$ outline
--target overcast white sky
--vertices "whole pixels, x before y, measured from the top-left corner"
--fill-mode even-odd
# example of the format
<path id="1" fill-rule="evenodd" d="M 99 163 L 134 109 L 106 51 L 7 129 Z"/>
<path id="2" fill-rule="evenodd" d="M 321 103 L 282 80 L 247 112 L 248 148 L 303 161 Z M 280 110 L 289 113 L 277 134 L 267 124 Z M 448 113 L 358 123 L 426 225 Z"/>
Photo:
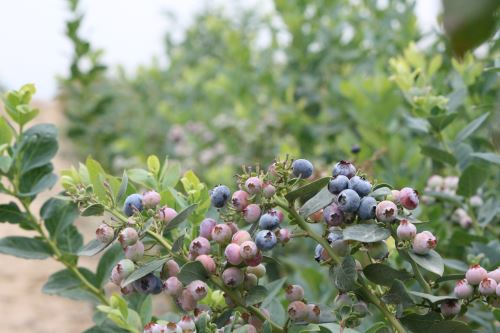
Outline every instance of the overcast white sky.
<path id="1" fill-rule="evenodd" d="M 71 46 L 64 36 L 65 21 L 68 17 L 67 4 L 65 0 L 0 0 L 0 83 L 8 88 L 15 88 L 27 82 L 34 82 L 38 89 L 37 98 L 51 98 L 56 92 L 57 86 L 55 76 L 66 73 L 71 55 Z M 168 28 L 180 32 L 191 23 L 195 14 L 206 6 L 207 2 L 199 0 L 166 1 L 156 0 L 83 0 L 82 7 L 86 13 L 84 28 L 85 35 L 97 46 L 105 49 L 105 62 L 111 66 L 122 64 L 128 71 L 140 64 L 148 64 L 154 55 L 161 59 L 164 45 L 162 40 Z M 421 29 L 428 30 L 436 26 L 436 20 L 440 5 L 440 0 L 417 0 L 417 12 Z M 248 0 L 243 2 L 245 7 L 254 7 L 260 10 L 268 10 L 270 4 L 269 0 Z M 170 26 L 164 16 L 167 11 L 174 13 L 178 18 L 176 26 Z M 227 6 L 234 2 L 218 0 L 216 4 Z"/>

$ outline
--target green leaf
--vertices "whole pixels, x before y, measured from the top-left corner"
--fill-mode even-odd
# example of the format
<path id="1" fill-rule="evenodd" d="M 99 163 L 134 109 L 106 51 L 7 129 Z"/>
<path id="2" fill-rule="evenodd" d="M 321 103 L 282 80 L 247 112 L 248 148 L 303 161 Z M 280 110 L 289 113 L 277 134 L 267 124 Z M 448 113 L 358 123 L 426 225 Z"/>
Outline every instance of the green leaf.
<path id="1" fill-rule="evenodd" d="M 333 333 L 343 332 L 344 333 L 359 333 L 359 331 L 349 328 L 341 328 L 341 326 L 337 324 L 333 323 L 326 323 L 324 324 L 319 324 L 319 327 L 326 329 L 330 332 Z M 319 331 L 322 332 L 324 332 L 324 330 Z"/>
<path id="2" fill-rule="evenodd" d="M 92 256 L 100 252 L 110 245 L 112 241 L 108 244 L 102 243 L 98 240 L 94 239 L 91 241 L 78 251 L 78 255 L 81 256 Z"/>
<path id="3" fill-rule="evenodd" d="M 427 332 L 432 333 L 469 333 L 473 332 L 471 328 L 466 324 L 460 321 L 448 320 L 444 320 L 446 321 L 442 321 L 434 323 L 427 331 Z"/>
<path id="4" fill-rule="evenodd" d="M 126 170 L 125 172 L 124 170 L 123 174 L 119 189 L 119 190 L 116 197 L 116 202 L 121 202 L 126 192 L 128 185 L 128 178 Z"/>
<path id="5" fill-rule="evenodd" d="M 49 163 L 55 155 L 58 149 L 57 136 L 57 129 L 52 124 L 39 124 L 30 128 L 22 134 L 16 153 L 16 160 L 19 156 L 21 165 L 20 172 L 22 175 L 33 169 L 40 167 Z"/>
<path id="6" fill-rule="evenodd" d="M 43 292 L 50 295 L 56 295 L 76 300 L 83 300 L 98 304 L 99 300 L 91 292 L 86 289 L 78 278 L 69 269 L 65 269 L 52 274 L 42 288 Z M 95 285 L 95 277 L 92 272 L 85 268 L 77 268 L 80 272 L 91 284 Z"/>
<path id="7" fill-rule="evenodd" d="M 287 280 L 287 277 L 283 277 L 283 278 L 275 280 L 271 282 L 267 283 L 266 288 L 268 291 L 268 293 L 266 297 L 262 302 L 262 303 L 261 307 L 265 308 L 274 300 L 281 290 L 282 290 L 283 286 Z"/>
<path id="8" fill-rule="evenodd" d="M 349 291 L 354 290 L 357 278 L 356 264 L 354 258 L 350 256 L 345 257 L 340 265 L 332 266 L 330 270 L 330 277 L 338 290 L 345 291 Z"/>
<path id="9" fill-rule="evenodd" d="M 113 268 L 124 255 L 120 244 L 115 244 L 109 248 L 102 256 L 99 261 L 96 271 L 96 284 L 101 287 L 105 285 L 110 275 Z"/>
<path id="10" fill-rule="evenodd" d="M 455 281 L 459 280 L 464 279 L 464 275 L 463 273 L 461 274 L 453 274 L 445 275 L 437 279 L 436 280 L 435 282 L 437 283 L 449 281 Z M 445 264 L 446 266 L 446 261 Z"/>
<path id="11" fill-rule="evenodd" d="M 69 226 L 72 225 L 75 220 L 79 215 L 78 206 L 72 202 L 53 198 L 51 198 L 45 202 L 40 211 L 40 215 L 44 222 L 46 227 L 50 234 L 51 238 L 55 238 L 63 231 Z"/>
<path id="12" fill-rule="evenodd" d="M 0 145 L 6 144 L 9 145 L 13 137 L 13 134 L 12 129 L 8 123 L 7 120 L 2 117 L 1 119 L 0 117 Z"/>
<path id="13" fill-rule="evenodd" d="M 148 295 L 144 300 L 141 305 L 139 310 L 139 314 L 142 323 L 148 323 L 151 321 L 152 317 L 153 307 L 152 300 L 152 296 Z"/>
<path id="14" fill-rule="evenodd" d="M 12 161 L 11 157 L 7 156 L 2 156 L 0 155 L 0 172 L 7 173 L 8 173 L 12 165 Z M 0 153 L 1 155 L 1 150 L 2 150 L 0 145 Z"/>
<path id="15" fill-rule="evenodd" d="M 102 216 L 104 213 L 104 206 L 100 204 L 93 204 L 89 206 L 82 211 L 81 216 Z"/>
<path id="16" fill-rule="evenodd" d="M 279 298 L 274 297 L 271 302 L 265 306 L 266 307 L 262 306 L 260 307 L 266 308 L 269 312 L 272 320 L 278 324 L 279 325 L 283 326 L 287 319 L 287 314 L 283 306 L 279 300 Z"/>
<path id="17" fill-rule="evenodd" d="M 316 195 L 306 202 L 299 210 L 300 215 L 305 218 L 309 216 L 319 210 L 327 206 L 332 202 L 335 197 L 332 193 L 329 192 L 328 188 L 324 187 L 323 189 L 319 191 Z"/>
<path id="18" fill-rule="evenodd" d="M 485 122 L 489 115 L 489 113 L 485 113 L 471 122 L 457 134 L 454 141 L 455 141 L 455 145 L 463 141 L 471 135 Z"/>
<path id="19" fill-rule="evenodd" d="M 376 323 L 375 323 L 368 328 L 366 330 L 364 333 L 376 333 L 380 331 L 382 329 L 388 329 L 388 326 L 383 322 L 378 322 Z"/>
<path id="20" fill-rule="evenodd" d="M 483 183 L 487 179 L 488 175 L 488 170 L 479 166 L 475 164 L 470 164 L 463 172 L 460 177 L 457 192 L 457 194 L 462 196 L 469 197 L 476 194 L 477 190 Z"/>
<path id="21" fill-rule="evenodd" d="M 457 162 L 454 156 L 450 153 L 444 150 L 428 145 L 422 145 L 421 148 L 421 153 L 429 157 L 433 160 L 448 164 L 453 166 Z"/>
<path id="22" fill-rule="evenodd" d="M 180 271 L 177 277 L 184 285 L 186 285 L 193 281 L 198 280 L 204 281 L 208 278 L 208 274 L 202 264 L 198 260 L 193 262 L 189 262 L 182 266 Z"/>
<path id="23" fill-rule="evenodd" d="M 489 162 L 493 164 L 499 164 L 500 166 L 500 156 L 499 154 L 484 152 L 479 152 L 475 153 L 471 153 L 470 156 Z"/>
<path id="24" fill-rule="evenodd" d="M 131 169 L 127 171 L 128 177 L 128 178 L 134 182 L 139 184 L 147 188 L 156 188 L 156 183 L 154 177 L 148 171 L 141 169 Z"/>
<path id="25" fill-rule="evenodd" d="M 41 240 L 33 238 L 24 237 L 16 236 L 11 236 L 0 239 L 0 253 L 11 255 L 27 259 L 44 259 L 50 257 L 52 254 L 52 252 L 47 244 Z"/>
<path id="26" fill-rule="evenodd" d="M 178 226 L 183 222 L 194 212 L 197 207 L 197 204 L 192 204 L 186 208 L 182 211 L 166 225 L 163 234 L 166 235 L 168 231 Z"/>
<path id="27" fill-rule="evenodd" d="M 160 162 L 157 156 L 153 155 L 149 155 L 147 159 L 147 165 L 150 172 L 156 175 L 159 173 L 160 169 Z"/>
<path id="28" fill-rule="evenodd" d="M 392 192 L 391 188 L 387 186 L 382 186 L 373 190 L 369 195 L 370 196 L 380 200 L 384 198 Z"/>
<path id="29" fill-rule="evenodd" d="M 160 259 L 156 259 L 149 262 L 144 265 L 139 267 L 126 278 L 121 284 L 122 288 L 135 281 L 145 276 L 150 273 L 155 271 L 161 268 L 167 260 L 167 258 L 162 258 Z"/>
<path id="30" fill-rule="evenodd" d="M 9 202 L 8 204 L 1 204 L 0 207 L 0 222 L 6 222 L 14 224 L 22 223 L 20 222 L 27 220 L 27 216 L 18 208 L 17 204 L 13 202 Z"/>
<path id="31" fill-rule="evenodd" d="M 160 180 L 162 187 L 162 189 L 166 189 L 170 187 L 175 187 L 175 186 L 178 182 L 181 175 L 181 167 L 180 163 L 175 161 L 169 163 L 168 164 L 166 160 L 165 163 L 161 173 Z"/>
<path id="32" fill-rule="evenodd" d="M 375 224 L 359 224 L 347 226 L 343 231 L 343 240 L 353 240 L 365 243 L 371 243 L 379 241 L 384 240 L 390 237 L 390 232 L 387 228 L 381 227 Z"/>
<path id="33" fill-rule="evenodd" d="M 176 253 L 183 249 L 183 245 L 184 240 L 186 233 L 186 231 L 184 231 L 174 242 L 172 245 L 172 252 Z"/>
<path id="34" fill-rule="evenodd" d="M 413 291 L 409 291 L 410 294 L 423 298 L 431 302 L 432 303 L 439 303 L 448 300 L 454 300 L 458 299 L 456 297 L 448 296 L 436 296 L 429 294 Z"/>
<path id="35" fill-rule="evenodd" d="M 78 230 L 74 225 L 70 225 L 58 234 L 56 238 L 56 242 L 61 251 L 76 255 L 81 247 L 83 246 L 83 237 Z"/>
<path id="36" fill-rule="evenodd" d="M 412 313 L 402 318 L 401 319 L 402 324 L 408 328 L 413 332 L 418 333 L 423 333 L 428 332 L 430 326 L 435 323 L 441 321 L 442 319 L 441 315 L 433 311 L 429 311 L 426 315 L 420 315 Z"/>
<path id="37" fill-rule="evenodd" d="M 94 192 L 101 201 L 106 201 L 107 197 L 106 190 L 103 183 L 103 180 L 105 176 L 105 173 L 100 164 L 89 156 L 86 161 L 86 164 L 91 184 Z"/>
<path id="38" fill-rule="evenodd" d="M 446 114 L 435 116 L 433 116 L 427 117 L 428 122 L 429 122 L 434 130 L 438 132 L 443 130 L 444 129 L 450 124 L 451 124 L 458 114 L 456 113 L 448 113 L 450 114 Z"/>
<path id="39" fill-rule="evenodd" d="M 330 182 L 331 177 L 325 177 L 314 181 L 297 189 L 292 191 L 285 195 L 285 197 L 289 202 L 293 202 L 297 199 L 310 198 L 317 193 L 326 186 Z"/>
<path id="40" fill-rule="evenodd" d="M 383 301 L 389 304 L 395 304 L 400 305 L 404 308 L 410 307 L 414 303 L 412 299 L 409 295 L 404 285 L 401 281 L 396 279 L 393 283 L 390 289 L 382 298 Z"/>
<path id="41" fill-rule="evenodd" d="M 379 263 L 367 265 L 363 270 L 363 272 L 367 279 L 374 283 L 381 285 L 387 286 L 391 286 L 394 280 L 397 279 L 403 281 L 408 280 L 412 278 L 411 274 L 405 271 L 397 270 L 387 265 Z"/>
<path id="42" fill-rule="evenodd" d="M 246 296 L 245 301 L 246 305 L 249 306 L 254 305 L 260 303 L 265 299 L 267 294 L 268 294 L 268 290 L 265 287 L 257 285 L 259 286 L 256 286 L 251 289 L 250 290 Z"/>
<path id="43" fill-rule="evenodd" d="M 421 255 L 417 254 L 410 250 L 407 252 L 411 259 L 415 261 L 418 265 L 427 270 L 440 276 L 442 276 L 444 272 L 444 264 L 442 259 L 440 255 L 436 251 L 432 250 L 426 255 Z"/>
<path id="44" fill-rule="evenodd" d="M 19 186 L 19 191 L 18 195 L 23 197 L 27 197 L 34 196 L 43 191 L 49 189 L 53 187 L 57 181 L 57 176 L 52 173 L 53 169 L 53 165 L 49 163 L 45 165 L 38 168 L 32 169 L 24 174 L 21 178 Z"/>

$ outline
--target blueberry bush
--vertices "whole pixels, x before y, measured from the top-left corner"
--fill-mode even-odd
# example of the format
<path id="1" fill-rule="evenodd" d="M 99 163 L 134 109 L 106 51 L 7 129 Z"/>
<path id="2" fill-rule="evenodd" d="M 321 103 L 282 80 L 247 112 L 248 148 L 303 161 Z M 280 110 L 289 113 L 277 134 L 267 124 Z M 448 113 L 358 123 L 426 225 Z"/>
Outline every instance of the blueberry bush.
<path id="1" fill-rule="evenodd" d="M 34 237 L 11 236 L 0 240 L 0 252 L 28 259 L 56 259 L 66 268 L 51 275 L 42 290 L 46 293 L 90 302 L 95 307 L 94 326 L 85 332 L 411 332 L 497 332 L 500 315 L 500 258 L 498 192 L 500 155 L 493 150 L 495 143 L 485 124 L 496 116 L 481 106 L 482 113 L 466 124 L 454 122 L 457 111 L 450 111 L 445 92 L 434 88 L 428 73 L 417 76 L 413 68 L 417 62 L 425 69 L 428 59 L 410 47 L 404 55 L 391 61 L 395 79 L 416 115 L 429 111 L 428 128 L 416 119 L 424 140 L 439 142 L 433 146 L 421 146 L 420 164 L 429 163 L 436 172 L 428 178 L 422 189 L 409 181 L 401 186 L 394 186 L 370 168 L 370 163 L 353 163 L 344 159 L 333 163 L 326 172 L 306 159 L 277 158 L 269 165 L 244 166 L 231 182 L 208 187 L 192 171 L 180 172 L 179 165 L 150 154 L 146 161 L 147 169 L 126 169 L 119 178 L 107 172 L 98 161 L 90 157 L 76 168 L 62 172 L 61 181 L 64 191 L 46 201 L 38 214 L 31 210 L 33 199 L 58 182 L 51 161 L 58 149 L 56 128 L 48 123 L 26 127 L 39 111 L 29 105 L 35 89 L 31 84 L 7 93 L 4 102 L 7 117 L 0 118 L 0 192 L 13 199 L 0 205 L 0 220 L 34 232 Z M 102 220 L 93 240 L 83 245 L 83 237 L 73 223 L 78 216 L 96 216 Z M 466 58 L 454 64 L 469 78 L 485 71 Z M 95 272 L 78 265 L 81 256 L 100 256 Z M 153 298 L 170 299 L 171 305 L 167 311 L 158 311 L 153 305 Z M 405 84 L 410 77 L 416 88 L 410 90 Z M 453 134 L 455 139 L 450 143 L 447 137 Z"/>

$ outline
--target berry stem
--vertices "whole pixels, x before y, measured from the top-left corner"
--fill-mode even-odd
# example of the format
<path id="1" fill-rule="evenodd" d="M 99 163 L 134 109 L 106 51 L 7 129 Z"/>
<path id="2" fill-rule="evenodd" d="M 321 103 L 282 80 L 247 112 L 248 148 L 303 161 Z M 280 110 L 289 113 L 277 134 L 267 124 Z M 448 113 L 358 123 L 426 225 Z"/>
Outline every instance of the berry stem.
<path id="1" fill-rule="evenodd" d="M 341 264 L 341 259 L 334 253 L 332 248 L 325 239 L 310 229 L 308 225 L 302 217 L 297 212 L 293 207 L 293 203 L 287 204 L 286 201 L 280 198 L 274 198 L 277 205 L 287 211 L 293 218 L 300 228 L 304 230 L 308 235 L 323 247 L 327 251 L 329 256 L 330 256 L 335 264 Z M 378 297 L 374 295 L 368 287 L 365 281 L 360 276 L 357 281 L 361 288 L 361 291 L 369 301 L 375 305 L 384 315 L 398 333 L 406 333 L 406 330 L 395 316 L 387 309 L 385 305 L 379 301 Z"/>
<path id="2" fill-rule="evenodd" d="M 418 266 L 412 258 L 408 256 L 403 256 L 408 260 L 412 267 L 413 272 L 416 279 L 423 289 L 424 289 L 425 293 L 431 294 L 432 292 L 430 285 L 427 282 L 423 276 Z"/>

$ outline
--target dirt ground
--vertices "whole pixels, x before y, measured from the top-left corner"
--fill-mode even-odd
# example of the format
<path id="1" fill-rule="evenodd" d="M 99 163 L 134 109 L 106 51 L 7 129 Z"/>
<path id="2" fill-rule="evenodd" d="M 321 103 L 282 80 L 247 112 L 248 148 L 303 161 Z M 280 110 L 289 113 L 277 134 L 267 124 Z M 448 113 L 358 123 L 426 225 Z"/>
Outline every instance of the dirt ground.
<path id="1" fill-rule="evenodd" d="M 50 296 L 42 293 L 41 288 L 51 274 L 63 268 L 62 265 L 50 259 L 42 260 L 28 260 L 0 254 L 0 332 L 32 333 L 75 332 L 80 332 L 92 326 L 92 309 L 87 303 L 69 300 L 56 296 Z M 40 103 L 36 105 L 41 109 L 41 114 L 37 122 L 55 123 L 59 128 L 63 122 L 63 118 L 56 103 Z M 73 164 L 71 157 L 71 149 L 66 140 L 60 140 L 60 150 L 54 161 L 56 172 L 66 168 Z M 97 221 L 86 218 L 77 222 L 79 230 L 84 234 L 85 242 L 89 241 L 93 236 Z M 15 225 L 0 223 L 0 237 L 30 234 L 22 230 Z M 34 212 L 38 212 L 41 205 L 50 194 L 44 193 L 32 206 Z M 95 268 L 96 259 L 81 260 L 83 266 Z M 8 202 L 8 198 L 0 195 L 0 203 Z M 57 186 L 50 193 L 56 193 L 61 188 Z"/>

